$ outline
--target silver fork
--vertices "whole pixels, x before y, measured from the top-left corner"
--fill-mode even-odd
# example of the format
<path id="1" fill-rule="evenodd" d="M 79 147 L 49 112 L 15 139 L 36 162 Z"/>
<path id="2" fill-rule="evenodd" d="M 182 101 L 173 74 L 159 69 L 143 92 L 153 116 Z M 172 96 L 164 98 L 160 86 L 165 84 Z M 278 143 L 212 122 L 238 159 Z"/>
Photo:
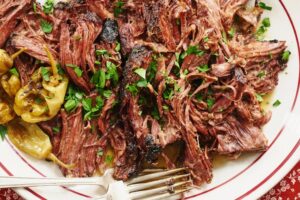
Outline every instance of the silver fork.
<path id="1" fill-rule="evenodd" d="M 158 200 L 163 199 L 186 192 L 192 188 L 192 182 L 190 173 L 188 172 L 186 168 L 176 168 L 178 169 L 166 170 L 144 170 L 141 175 L 126 182 L 120 181 L 115 181 L 112 176 L 113 171 L 111 169 L 106 171 L 102 177 L 76 178 L 44 178 L 22 177 L 6 177 L 0 176 L 0 188 L 34 187 L 47 186 L 57 186 L 80 185 L 98 185 L 104 188 L 106 192 L 105 194 L 93 199 L 110 200 L 134 200 L 138 199 L 149 200 Z"/>

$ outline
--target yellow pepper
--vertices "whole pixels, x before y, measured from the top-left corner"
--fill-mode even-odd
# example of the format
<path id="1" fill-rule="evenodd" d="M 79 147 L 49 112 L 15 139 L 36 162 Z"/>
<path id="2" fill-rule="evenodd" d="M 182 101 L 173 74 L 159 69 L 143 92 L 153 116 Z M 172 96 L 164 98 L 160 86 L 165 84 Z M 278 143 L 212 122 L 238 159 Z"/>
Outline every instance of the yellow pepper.
<path id="1" fill-rule="evenodd" d="M 5 91 L 10 97 L 14 97 L 18 91 L 21 87 L 21 82 L 18 76 L 14 75 L 8 76 L 10 75 L 6 74 L 1 77 L 1 83 L 2 87 Z"/>
<path id="2" fill-rule="evenodd" d="M 20 120 L 15 120 L 11 122 L 7 125 L 8 131 L 8 136 L 11 142 L 20 150 L 25 153 L 38 159 L 47 159 L 52 161 L 60 166 L 65 168 L 70 169 L 74 167 L 74 165 L 69 165 L 64 163 L 57 158 L 52 152 L 52 146 L 49 137 L 40 129 L 38 125 L 34 124 L 27 123 L 19 119 Z"/>
<path id="3" fill-rule="evenodd" d="M 0 75 L 2 75 L 9 71 L 9 70 L 13 65 L 13 60 L 20 54 L 26 50 L 26 48 L 23 48 L 21 49 L 17 52 L 10 56 L 5 50 L 1 49 L 0 50 Z"/>
<path id="4" fill-rule="evenodd" d="M 15 115 L 14 110 L 12 108 L 11 104 L 9 103 L 11 99 L 8 96 L 2 88 L 0 86 L 0 125 L 5 124 L 14 119 Z"/>
<path id="5" fill-rule="evenodd" d="M 50 61 L 51 67 L 39 68 L 32 76 L 30 82 L 19 90 L 15 96 L 14 109 L 17 115 L 21 116 L 24 121 L 31 123 L 36 123 L 49 120 L 56 116 L 64 102 L 64 98 L 67 90 L 69 80 L 66 76 L 58 73 L 57 64 L 47 47 L 45 47 L 45 51 L 46 51 Z"/>

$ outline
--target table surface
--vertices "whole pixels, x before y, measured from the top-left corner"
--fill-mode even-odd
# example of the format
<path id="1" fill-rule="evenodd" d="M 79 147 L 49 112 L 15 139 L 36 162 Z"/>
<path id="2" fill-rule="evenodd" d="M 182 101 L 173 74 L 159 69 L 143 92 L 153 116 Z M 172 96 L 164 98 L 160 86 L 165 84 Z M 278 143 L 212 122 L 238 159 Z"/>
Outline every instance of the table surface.
<path id="1" fill-rule="evenodd" d="M 262 200 L 300 200 L 300 163 L 299 161 L 295 167 L 274 187 L 270 190 L 263 196 L 259 199 Z M 11 189 L 0 189 L 0 199 L 11 200 L 23 200 L 23 198 L 22 198 Z"/>

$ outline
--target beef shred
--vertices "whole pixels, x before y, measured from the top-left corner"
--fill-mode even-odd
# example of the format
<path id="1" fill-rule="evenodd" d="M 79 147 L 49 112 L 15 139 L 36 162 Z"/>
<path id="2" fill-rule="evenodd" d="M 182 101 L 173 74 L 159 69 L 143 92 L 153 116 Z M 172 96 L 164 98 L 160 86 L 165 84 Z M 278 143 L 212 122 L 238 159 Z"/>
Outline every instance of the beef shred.
<path id="1" fill-rule="evenodd" d="M 51 13 L 44 13 L 42 5 L 33 0 L 0 0 L 0 47 L 12 53 L 21 48 L 26 48 L 26 53 L 15 59 L 15 65 L 20 75 L 22 85 L 27 84 L 33 71 L 49 62 L 43 47 L 47 46 L 70 80 L 66 101 L 70 99 L 76 100 L 77 107 L 68 112 L 63 107 L 55 119 L 38 124 L 50 137 L 53 145 L 53 151 L 62 162 L 75 164 L 73 169 L 61 169 L 64 175 L 76 177 L 92 176 L 96 171 L 102 171 L 113 166 L 115 179 L 127 180 L 137 175 L 146 166 L 154 167 L 159 166 L 158 160 L 165 160 L 167 167 L 186 167 L 190 169 L 195 185 L 211 182 L 212 176 L 212 160 L 215 153 L 237 158 L 243 152 L 266 150 L 268 142 L 261 128 L 271 119 L 271 112 L 262 110 L 259 97 L 271 93 L 278 83 L 278 75 L 286 66 L 287 60 L 282 57 L 286 47 L 285 41 L 258 39 L 257 32 L 262 9 L 257 6 L 251 9 L 246 7 L 247 0 L 225 0 L 218 1 L 205 0 L 187 1 L 171 0 L 138 0 L 134 1 L 94 0 L 59 2 Z M 165 151 L 168 147 L 179 143 L 179 152 L 175 159 Z M 48 22 L 53 30 L 45 32 L 41 26 L 42 21 Z M 87 105 L 87 98 L 92 104 Z"/>

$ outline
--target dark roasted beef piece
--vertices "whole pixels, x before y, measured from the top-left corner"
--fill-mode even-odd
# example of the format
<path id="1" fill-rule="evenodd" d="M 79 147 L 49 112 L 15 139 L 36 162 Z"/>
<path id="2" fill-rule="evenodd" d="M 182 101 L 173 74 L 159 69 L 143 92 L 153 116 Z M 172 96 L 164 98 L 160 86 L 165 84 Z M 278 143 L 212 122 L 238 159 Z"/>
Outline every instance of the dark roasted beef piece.
<path id="1" fill-rule="evenodd" d="M 262 132 L 259 127 L 255 126 L 252 124 L 246 122 L 240 121 L 233 117 L 228 117 L 223 125 L 222 125 L 225 132 L 217 135 L 218 145 L 218 152 L 222 154 L 229 154 L 245 152 L 250 151 L 261 150 L 265 150 L 267 146 L 267 140 L 265 136 Z"/>
<path id="2" fill-rule="evenodd" d="M 86 92 L 91 91 L 91 86 L 89 82 L 88 72 L 94 72 L 95 53 L 95 49 L 93 44 L 96 39 L 100 33 L 102 28 L 102 22 L 94 13 L 87 12 L 79 15 L 75 18 L 70 19 L 69 22 L 65 22 L 61 24 L 60 47 L 60 60 L 62 65 L 74 83 Z M 79 77 L 71 66 L 78 66 L 83 70 L 83 75 Z"/>
<path id="3" fill-rule="evenodd" d="M 74 113 L 68 114 L 64 111 L 61 112 L 62 121 L 62 125 L 60 142 L 59 149 L 57 153 L 58 158 L 65 163 L 75 164 L 74 168 L 69 170 L 63 169 L 62 170 L 65 175 L 77 177 L 92 176 L 97 168 L 101 161 L 97 156 L 97 150 L 101 147 L 99 135 L 93 130 L 97 129 L 92 130 L 91 126 L 85 126 L 83 120 L 82 113 L 82 109 L 80 106 Z"/>
<path id="4" fill-rule="evenodd" d="M 24 16 L 29 9 L 32 8 L 32 0 L 0 0 L 0 33 L 1 31 L 0 38 L 0 48 L 2 48 L 7 40 L 18 24 L 19 20 L 20 19 Z"/>
<path id="5" fill-rule="evenodd" d="M 102 31 L 100 35 L 100 38 L 104 41 L 110 43 L 111 43 L 115 42 L 119 34 L 118 33 L 118 25 L 116 21 L 111 19 L 107 19 L 104 23 Z"/>

